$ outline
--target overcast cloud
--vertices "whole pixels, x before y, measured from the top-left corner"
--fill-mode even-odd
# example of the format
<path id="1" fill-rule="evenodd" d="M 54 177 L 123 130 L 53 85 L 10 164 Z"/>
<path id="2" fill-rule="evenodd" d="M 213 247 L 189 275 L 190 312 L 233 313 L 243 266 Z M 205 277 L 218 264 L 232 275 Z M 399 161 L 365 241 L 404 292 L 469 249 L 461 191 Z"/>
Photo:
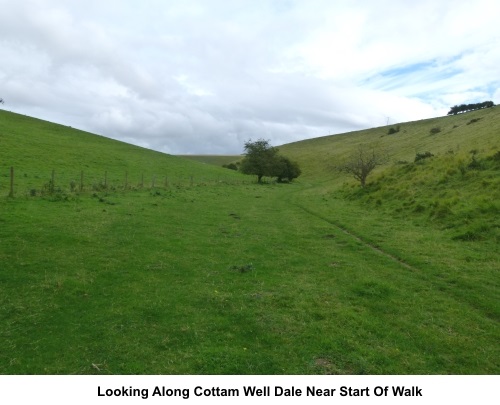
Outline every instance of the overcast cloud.
<path id="1" fill-rule="evenodd" d="M 497 0 L 422 0 L 415 2 L 397 0 L 321 1 L 277 0 L 273 1 L 177 0 L 0 0 L 0 97 L 5 100 L 4 109 L 64 124 L 167 153 L 238 154 L 245 140 L 264 138 L 278 145 L 308 138 L 407 121 L 445 115 L 451 105 L 491 100 L 499 104 L 500 29 L 498 23 L 500 4 Z"/>

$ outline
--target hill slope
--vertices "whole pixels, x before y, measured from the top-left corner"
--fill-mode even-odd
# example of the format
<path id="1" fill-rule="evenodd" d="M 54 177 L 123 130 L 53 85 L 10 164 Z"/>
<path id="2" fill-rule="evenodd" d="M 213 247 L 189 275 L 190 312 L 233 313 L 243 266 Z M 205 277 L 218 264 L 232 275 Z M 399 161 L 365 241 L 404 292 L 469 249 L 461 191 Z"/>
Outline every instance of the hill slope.
<path id="1" fill-rule="evenodd" d="M 0 196 L 8 191 L 10 166 L 15 168 L 15 176 L 16 192 L 24 193 L 28 190 L 40 190 L 51 181 L 53 170 L 55 174 L 55 186 L 65 189 L 70 187 L 70 182 L 75 182 L 79 188 L 82 177 L 86 189 L 106 181 L 108 186 L 122 187 L 126 180 L 129 186 L 136 186 L 143 183 L 151 184 L 155 176 L 157 182 L 163 183 L 167 176 L 173 181 L 191 181 L 192 176 L 196 182 L 208 179 L 214 180 L 221 178 L 242 179 L 241 175 L 222 168 L 150 150 L 57 124 L 0 110 Z"/>
<path id="2" fill-rule="evenodd" d="M 333 178 L 331 168 L 343 160 L 360 144 L 364 144 L 388 151 L 391 160 L 387 166 L 398 161 L 413 161 L 416 154 L 429 151 L 435 155 L 441 155 L 451 152 L 465 157 L 470 150 L 477 150 L 481 156 L 491 155 L 500 149 L 500 106 L 496 107 L 453 116 L 442 117 L 375 128 L 338 135 L 326 136 L 283 145 L 279 148 L 283 153 L 299 161 L 304 173 L 302 178 L 321 180 L 327 180 Z M 390 128 L 399 129 L 396 133 L 388 135 Z M 439 132 L 432 134 L 432 128 L 439 128 Z"/>
<path id="3" fill-rule="evenodd" d="M 459 115 L 399 124 L 395 126 L 377 128 L 340 135 L 323 137 L 285 145 L 280 148 L 284 153 L 297 160 L 303 168 L 302 183 L 316 184 L 313 192 L 326 197 L 334 195 L 361 204 L 366 208 L 383 210 L 389 215 L 406 215 L 420 221 L 430 221 L 444 227 L 457 229 L 454 237 L 466 239 L 500 239 L 500 106 Z M 361 189 L 357 180 L 335 170 L 335 166 L 342 163 L 359 145 L 363 145 L 381 151 L 387 151 L 389 158 L 387 163 L 376 169 L 368 179 L 368 187 Z M 391 128 L 399 130 L 393 134 L 388 134 Z M 417 155 L 423 158 L 416 161 Z"/>
<path id="4" fill-rule="evenodd" d="M 499 129 L 496 109 L 405 125 L 393 136 L 384 128 L 284 145 L 282 151 L 301 161 L 305 176 L 290 184 L 250 184 L 240 173 L 157 153 L 37 120 L 6 113 L 0 114 L 1 173 L 15 165 L 17 191 L 14 198 L 7 198 L 8 173 L 0 178 L 0 365 L 1 374 L 498 374 L 500 304 L 498 270 L 498 167 L 495 129 Z M 364 189 L 348 176 L 324 169 L 348 155 L 361 142 L 391 145 L 391 161 L 377 170 Z M 153 190 L 137 186 L 139 176 L 163 175 L 232 177 L 236 181 L 184 186 L 175 184 Z M 31 193 L 50 179 L 54 169 L 56 186 L 67 190 L 69 182 L 84 171 L 86 192 Z M 428 150 L 436 156 L 413 162 L 414 154 Z M 123 187 L 123 172 L 129 172 L 130 188 Z M 108 172 L 109 187 L 102 188 L 103 172 Z M 431 136 L 429 130 L 439 124 L 441 131 Z"/>

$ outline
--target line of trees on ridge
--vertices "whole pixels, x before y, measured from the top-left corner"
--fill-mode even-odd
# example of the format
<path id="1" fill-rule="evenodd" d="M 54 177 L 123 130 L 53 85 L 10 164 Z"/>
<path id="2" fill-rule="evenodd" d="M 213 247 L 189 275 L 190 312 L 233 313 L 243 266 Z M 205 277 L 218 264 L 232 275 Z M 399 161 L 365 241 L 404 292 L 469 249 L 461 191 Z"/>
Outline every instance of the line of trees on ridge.
<path id="1" fill-rule="evenodd" d="M 455 115 L 459 113 L 462 113 L 476 110 L 486 108 L 490 108 L 494 106 L 495 104 L 491 101 L 483 101 L 485 102 L 478 103 L 466 104 L 456 105 L 452 107 L 451 108 L 447 115 Z"/>

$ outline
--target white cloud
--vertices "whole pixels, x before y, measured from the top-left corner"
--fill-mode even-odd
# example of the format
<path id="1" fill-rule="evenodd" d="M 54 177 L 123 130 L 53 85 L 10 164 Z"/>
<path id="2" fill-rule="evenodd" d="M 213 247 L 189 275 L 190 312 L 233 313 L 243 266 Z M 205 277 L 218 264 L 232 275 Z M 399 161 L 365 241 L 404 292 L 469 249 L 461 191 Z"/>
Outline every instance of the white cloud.
<path id="1" fill-rule="evenodd" d="M 498 102 L 497 66 L 500 62 L 497 22 L 500 6 L 495 1 L 479 0 L 475 2 L 427 0 L 412 3 L 393 0 L 374 1 L 241 1 L 237 2 L 182 0 L 165 2 L 160 0 L 133 1 L 19 0 L 0 0 L 0 59 L 1 97 L 6 100 L 4 108 L 58 122 L 170 153 L 241 153 L 244 140 L 264 137 L 276 145 L 301 139 L 386 124 L 388 116 L 392 122 L 444 115 L 452 104 L 490 99 Z"/>

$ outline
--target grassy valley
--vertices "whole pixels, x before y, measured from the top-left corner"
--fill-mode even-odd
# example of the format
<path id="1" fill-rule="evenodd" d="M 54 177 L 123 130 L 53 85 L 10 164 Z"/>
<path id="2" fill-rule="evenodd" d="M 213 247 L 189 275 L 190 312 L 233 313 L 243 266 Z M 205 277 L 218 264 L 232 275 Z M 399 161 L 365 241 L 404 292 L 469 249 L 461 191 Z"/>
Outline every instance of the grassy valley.
<path id="1" fill-rule="evenodd" d="M 31 118 L 0 111 L 0 303 L 0 374 L 498 374 L 499 347 L 499 192 L 500 108 L 494 108 L 460 115 L 401 124 L 398 132 L 389 135 L 390 126 L 303 141 L 279 147 L 282 153 L 298 161 L 304 174 L 292 184 L 256 184 L 253 178 L 217 166 L 154 152 Z M 364 190 L 354 179 L 333 169 L 361 143 L 388 151 L 390 160 L 371 175 Z M 11 165 L 15 167 L 15 196 L 9 198 Z M 415 162 L 417 152 L 434 155 Z M 52 170 L 57 172 L 52 190 Z"/>

